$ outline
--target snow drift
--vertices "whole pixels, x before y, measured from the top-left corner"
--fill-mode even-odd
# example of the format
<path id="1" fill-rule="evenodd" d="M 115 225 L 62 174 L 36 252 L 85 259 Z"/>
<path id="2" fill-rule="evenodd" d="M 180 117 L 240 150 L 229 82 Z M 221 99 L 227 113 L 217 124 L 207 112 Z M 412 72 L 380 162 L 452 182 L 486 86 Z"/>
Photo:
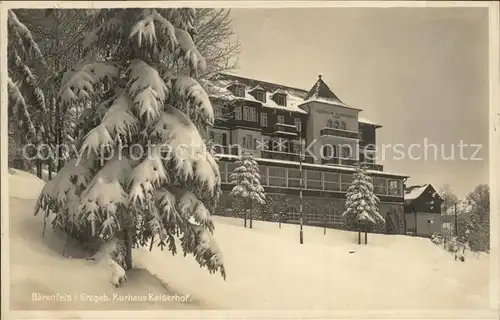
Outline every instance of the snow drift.
<path id="1" fill-rule="evenodd" d="M 133 252 L 136 265 L 147 269 L 134 270 L 129 275 L 129 280 L 122 288 L 116 289 L 107 281 L 106 268 L 93 262 L 77 258 L 85 255 L 69 243 L 66 253 L 71 259 L 62 257 L 65 238 L 49 229 L 41 238 L 43 216 L 32 217 L 33 207 L 44 182 L 30 174 L 18 171 L 9 177 L 10 211 L 10 239 L 11 307 L 15 309 L 70 309 L 100 310 L 111 309 L 208 309 L 281 310 L 347 310 L 388 309 L 405 310 L 472 309 L 479 310 L 489 308 L 489 256 L 469 257 L 465 263 L 454 261 L 451 255 L 428 240 L 403 236 L 371 234 L 369 246 L 357 245 L 355 233 L 330 229 L 325 236 L 321 228 L 304 227 L 305 243 L 299 246 L 298 226 L 283 224 L 281 229 L 274 223 L 255 221 L 254 229 L 244 229 L 242 220 L 230 218 L 214 217 L 219 246 L 227 264 L 228 276 L 226 281 L 201 269 L 191 256 L 173 255 L 168 251 L 140 249 Z M 96 301 L 98 295 L 144 296 L 150 293 L 189 297 L 189 302 L 175 301 L 148 301 L 144 302 Z M 32 292 L 48 295 L 69 293 L 74 301 L 33 301 Z M 77 296 L 82 293 L 92 297 L 87 302 Z"/>

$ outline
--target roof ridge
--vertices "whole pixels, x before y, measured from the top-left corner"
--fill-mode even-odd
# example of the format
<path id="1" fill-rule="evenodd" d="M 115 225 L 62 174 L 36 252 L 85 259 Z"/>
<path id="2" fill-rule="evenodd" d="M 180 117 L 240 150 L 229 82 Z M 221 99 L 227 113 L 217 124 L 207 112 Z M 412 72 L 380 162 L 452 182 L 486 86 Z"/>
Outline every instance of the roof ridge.
<path id="1" fill-rule="evenodd" d="M 227 76 L 232 77 L 254 81 L 260 84 L 265 84 L 273 86 L 282 87 L 280 88 L 295 90 L 307 94 L 308 91 L 306 89 L 284 85 L 273 82 L 266 81 L 248 77 L 233 74 L 226 72 L 219 72 L 219 74 Z"/>

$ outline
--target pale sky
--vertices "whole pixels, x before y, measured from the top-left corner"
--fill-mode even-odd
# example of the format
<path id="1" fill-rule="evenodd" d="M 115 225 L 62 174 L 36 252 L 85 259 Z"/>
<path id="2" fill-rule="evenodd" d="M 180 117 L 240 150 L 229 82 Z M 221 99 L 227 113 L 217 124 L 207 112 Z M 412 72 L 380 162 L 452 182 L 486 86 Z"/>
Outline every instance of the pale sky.
<path id="1" fill-rule="evenodd" d="M 364 110 L 360 115 L 384 126 L 377 131 L 377 144 L 403 144 L 404 160 L 390 149 L 386 149 L 385 158 L 377 161 L 384 165 L 384 171 L 409 175 L 409 184 L 432 183 L 437 189 L 447 182 L 460 198 L 472 191 L 477 184 L 488 182 L 488 114 L 489 110 L 488 65 L 488 11 L 482 8 L 318 8 L 312 9 L 232 9 L 233 27 L 241 43 L 240 68 L 232 73 L 309 90 L 320 74 L 329 86 L 344 103 Z M 484 146 L 475 157 L 483 160 L 460 160 L 460 140 L 467 144 L 480 144 Z M 424 141 L 438 146 L 437 154 L 430 148 L 425 161 Z M 463 155 L 470 159 L 475 151 L 476 147 L 464 147 Z M 450 158 L 453 145 L 455 149 L 455 160 L 442 159 L 441 145 L 445 156 Z M 422 145 L 420 150 L 416 147 L 410 148 L 411 143 Z M 408 149 L 412 152 L 414 159 L 410 159 Z"/>

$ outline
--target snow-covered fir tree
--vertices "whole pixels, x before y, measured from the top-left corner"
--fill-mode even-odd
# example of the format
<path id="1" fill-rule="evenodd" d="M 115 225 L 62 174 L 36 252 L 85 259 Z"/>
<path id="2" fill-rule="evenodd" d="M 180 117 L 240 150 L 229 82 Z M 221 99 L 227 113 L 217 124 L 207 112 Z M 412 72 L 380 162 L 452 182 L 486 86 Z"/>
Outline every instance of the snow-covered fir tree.
<path id="1" fill-rule="evenodd" d="M 49 132 L 44 126 L 47 115 L 47 111 L 44 94 L 39 85 L 39 81 L 32 71 L 32 66 L 46 68 L 46 63 L 37 44 L 34 40 L 30 31 L 18 18 L 13 10 L 9 10 L 7 23 L 8 31 L 8 44 L 7 48 L 8 74 L 7 78 L 9 123 L 10 153 L 15 159 L 12 164 L 23 169 L 29 169 L 33 163 L 27 163 L 26 158 L 16 150 L 29 142 L 38 148 L 41 144 L 47 141 Z M 41 160 L 37 159 L 38 174 L 41 175 Z M 38 154 L 33 148 L 28 156 L 32 157 Z"/>
<path id="2" fill-rule="evenodd" d="M 379 198 L 375 195 L 371 177 L 366 173 L 366 169 L 358 165 L 351 184 L 348 188 L 346 195 L 345 210 L 342 215 L 346 220 L 347 225 L 351 228 L 357 226 L 359 232 L 361 227 L 366 227 L 368 223 L 374 225 L 377 223 L 386 221 L 379 212 Z"/>
<path id="3" fill-rule="evenodd" d="M 244 225 L 246 228 L 247 222 L 247 216 L 249 219 L 249 225 L 251 229 L 253 220 L 252 213 L 253 205 L 261 205 L 265 204 L 265 198 L 266 200 L 264 189 L 260 182 L 260 176 L 258 164 L 250 153 L 244 152 L 236 162 L 237 166 L 230 175 L 230 181 L 234 186 L 229 196 L 239 200 L 243 204 L 244 212 Z"/>
<path id="4" fill-rule="evenodd" d="M 45 185 L 38 200 L 36 212 L 42 211 L 51 218 L 53 225 L 86 240 L 97 239 L 106 243 L 104 251 L 110 253 L 109 263 L 114 267 L 112 282 L 117 286 L 126 281 L 125 270 L 132 267 L 132 247 L 156 244 L 162 248 L 166 246 L 175 255 L 179 243 L 185 255 L 192 254 L 200 265 L 213 273 L 218 271 L 225 278 L 226 274 L 221 255 L 212 235 L 214 228 L 211 216 L 220 195 L 220 174 L 215 159 L 206 149 L 204 138 L 209 128 L 214 122 L 214 113 L 208 96 L 196 79 L 198 73 L 207 66 L 192 41 L 196 31 L 192 26 L 196 15 L 195 9 L 101 9 L 92 17 L 91 30 L 82 42 L 89 53 L 86 62 L 67 72 L 62 78 L 59 99 L 64 112 L 77 103 L 89 103 L 93 105 L 82 113 L 76 144 L 79 148 L 79 157 L 67 162 L 55 178 Z M 167 56 L 176 58 L 179 63 L 189 67 L 189 75 L 175 74 L 163 63 Z"/>

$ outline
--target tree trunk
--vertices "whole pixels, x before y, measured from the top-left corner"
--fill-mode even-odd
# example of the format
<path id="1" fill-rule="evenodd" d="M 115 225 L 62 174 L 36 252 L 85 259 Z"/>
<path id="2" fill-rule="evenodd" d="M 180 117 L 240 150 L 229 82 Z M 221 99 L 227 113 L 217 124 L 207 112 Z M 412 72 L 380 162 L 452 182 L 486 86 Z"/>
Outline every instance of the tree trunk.
<path id="1" fill-rule="evenodd" d="M 248 204 L 246 198 L 244 201 L 244 226 L 246 229 L 247 225 L 247 208 Z"/>
<path id="2" fill-rule="evenodd" d="M 325 210 L 323 225 L 324 225 L 324 235 L 326 235 L 326 227 L 327 223 L 326 212 Z"/>
<path id="3" fill-rule="evenodd" d="M 128 270 L 132 269 L 132 232 L 131 232 L 128 230 L 124 230 L 124 234 L 126 250 L 125 261 L 127 271 Z"/>
<path id="4" fill-rule="evenodd" d="M 48 163 L 48 179 L 49 181 L 52 180 L 52 175 L 53 165 L 52 158 L 49 158 Z"/>
<path id="5" fill-rule="evenodd" d="M 414 216 L 415 232 L 415 236 L 417 236 L 417 213 L 418 212 L 414 211 Z"/>
<path id="6" fill-rule="evenodd" d="M 42 163 L 41 159 L 37 158 L 36 161 L 36 174 L 38 178 L 42 179 Z"/>
<path id="7" fill-rule="evenodd" d="M 251 201 L 249 201 L 249 228 L 252 229 L 253 217 L 252 208 Z"/>
<path id="8" fill-rule="evenodd" d="M 360 221 L 358 221 L 358 245 L 361 245 L 361 230 Z"/>
<path id="9" fill-rule="evenodd" d="M 367 244 L 367 231 L 368 227 L 366 219 L 364 222 L 365 232 L 365 244 Z"/>
<path id="10" fill-rule="evenodd" d="M 63 124 L 64 116 L 62 109 L 61 111 L 60 109 L 59 114 L 60 120 L 59 118 L 60 125 L 58 135 L 59 133 L 59 141 L 58 160 L 57 170 L 58 172 L 62 169 L 63 165 L 63 152 L 62 154 L 63 149 L 62 147 L 64 144 L 64 133 L 63 135 L 64 129 L 64 122 Z M 58 106 L 58 108 L 62 108 L 62 106 Z"/>

